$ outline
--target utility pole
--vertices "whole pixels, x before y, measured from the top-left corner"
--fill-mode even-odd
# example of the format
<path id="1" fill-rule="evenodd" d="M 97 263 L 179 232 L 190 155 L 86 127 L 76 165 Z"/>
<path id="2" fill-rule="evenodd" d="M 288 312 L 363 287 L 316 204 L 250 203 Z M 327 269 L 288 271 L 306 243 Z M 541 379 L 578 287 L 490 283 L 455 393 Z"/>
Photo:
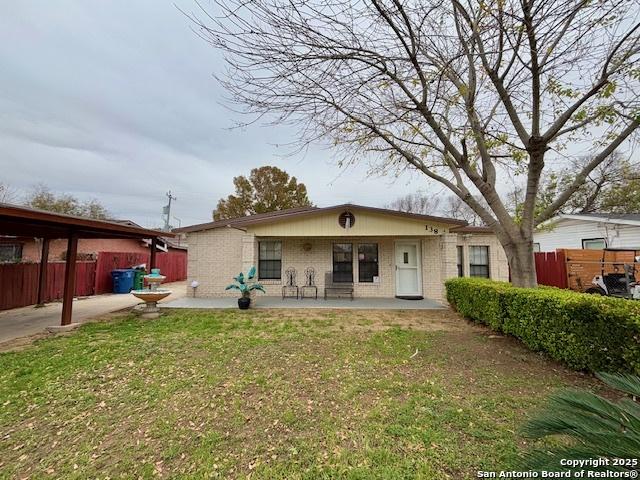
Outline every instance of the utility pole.
<path id="1" fill-rule="evenodd" d="M 169 190 L 166 194 L 169 200 L 167 205 L 163 208 L 163 212 L 165 215 L 165 223 L 164 230 L 169 231 L 171 228 L 169 221 L 171 217 L 171 206 L 172 200 L 178 201 L 177 200 L 177 198 L 172 195 L 171 190 Z"/>

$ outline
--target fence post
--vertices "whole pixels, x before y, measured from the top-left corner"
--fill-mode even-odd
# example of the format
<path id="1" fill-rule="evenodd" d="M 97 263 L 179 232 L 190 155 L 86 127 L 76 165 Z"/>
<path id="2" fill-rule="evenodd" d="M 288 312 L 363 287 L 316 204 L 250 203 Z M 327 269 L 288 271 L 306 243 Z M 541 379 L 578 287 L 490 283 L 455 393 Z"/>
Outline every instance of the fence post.
<path id="1" fill-rule="evenodd" d="M 569 281 L 567 263 L 567 257 L 564 249 L 556 249 L 556 255 L 563 271 L 562 279 L 564 284 L 561 288 L 569 288 Z"/>

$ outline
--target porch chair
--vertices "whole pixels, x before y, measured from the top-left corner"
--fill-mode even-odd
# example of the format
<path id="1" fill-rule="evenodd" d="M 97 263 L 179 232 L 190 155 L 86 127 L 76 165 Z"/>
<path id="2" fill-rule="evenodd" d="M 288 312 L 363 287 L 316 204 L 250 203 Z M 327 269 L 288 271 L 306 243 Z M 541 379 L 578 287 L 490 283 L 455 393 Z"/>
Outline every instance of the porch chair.
<path id="1" fill-rule="evenodd" d="M 353 282 L 344 282 L 334 283 L 333 278 L 333 274 L 330 270 L 324 274 L 325 276 L 324 299 L 327 300 L 327 297 L 333 293 L 334 296 L 339 297 L 344 294 L 345 295 L 350 295 L 351 300 L 354 301 L 354 286 Z"/>
<path id="2" fill-rule="evenodd" d="M 314 297 L 317 301 L 318 293 L 318 289 L 315 283 L 315 271 L 313 267 L 309 267 L 305 269 L 305 284 L 301 288 L 301 293 L 300 298 L 303 299 L 305 298 L 305 291 L 308 289 L 314 291 Z M 311 296 L 307 297 L 311 299 Z"/>
<path id="3" fill-rule="evenodd" d="M 297 285 L 296 278 L 297 274 L 294 268 L 291 267 L 285 270 L 285 283 L 282 288 L 282 297 L 283 301 L 287 296 L 294 296 L 288 293 L 295 291 L 295 298 L 298 299 L 299 297 L 299 290 Z"/>

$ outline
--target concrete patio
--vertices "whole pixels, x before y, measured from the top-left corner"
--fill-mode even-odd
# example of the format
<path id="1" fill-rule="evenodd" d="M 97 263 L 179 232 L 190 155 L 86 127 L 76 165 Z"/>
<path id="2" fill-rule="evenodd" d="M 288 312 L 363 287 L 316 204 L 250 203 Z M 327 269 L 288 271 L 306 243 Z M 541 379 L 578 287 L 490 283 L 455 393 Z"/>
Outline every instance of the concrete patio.
<path id="1" fill-rule="evenodd" d="M 293 298 L 269 297 L 265 296 L 258 298 L 253 308 L 274 309 L 290 308 L 313 309 L 358 309 L 381 310 L 405 310 L 438 309 L 447 308 L 440 303 L 432 299 L 412 300 L 406 300 L 395 298 L 356 298 L 352 301 L 348 298 L 332 298 L 325 300 L 321 298 L 315 299 L 311 298 L 299 299 Z M 185 297 L 159 304 L 161 308 L 225 309 L 232 308 L 238 308 L 236 298 L 202 298 Z"/>

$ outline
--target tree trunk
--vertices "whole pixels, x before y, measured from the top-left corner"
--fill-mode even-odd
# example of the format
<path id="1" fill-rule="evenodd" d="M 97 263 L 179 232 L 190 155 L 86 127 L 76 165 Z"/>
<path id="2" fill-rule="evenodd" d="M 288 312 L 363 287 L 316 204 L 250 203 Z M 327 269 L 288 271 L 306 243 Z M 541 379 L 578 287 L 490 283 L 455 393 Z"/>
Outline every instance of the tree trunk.
<path id="1" fill-rule="evenodd" d="M 537 281 L 533 248 L 533 239 L 520 238 L 512 241 L 507 245 L 503 246 L 506 254 L 510 270 L 511 281 L 514 286 L 521 287 L 537 287 Z"/>

